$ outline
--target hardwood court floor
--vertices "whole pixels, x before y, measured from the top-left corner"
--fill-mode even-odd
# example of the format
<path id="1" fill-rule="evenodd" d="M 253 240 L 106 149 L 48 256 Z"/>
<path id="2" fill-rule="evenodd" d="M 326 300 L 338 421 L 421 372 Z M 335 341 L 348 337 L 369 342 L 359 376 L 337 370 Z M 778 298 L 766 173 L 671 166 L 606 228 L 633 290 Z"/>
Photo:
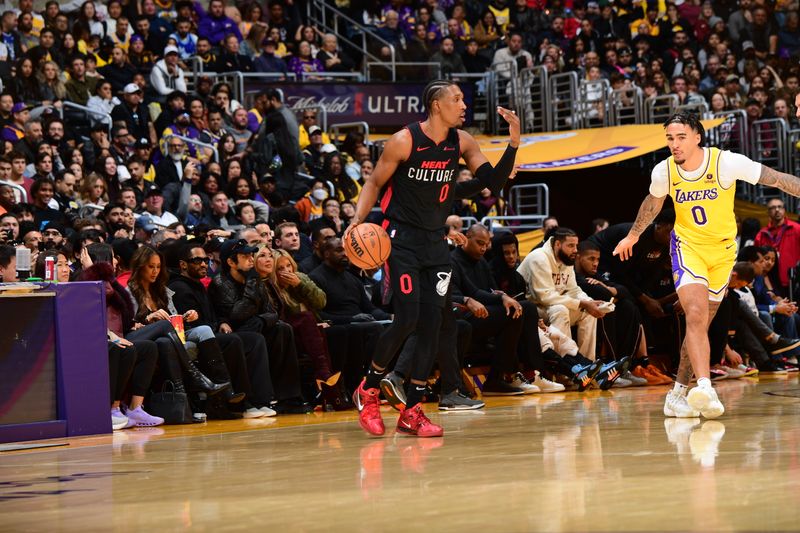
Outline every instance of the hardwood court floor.
<path id="1" fill-rule="evenodd" d="M 790 531 L 800 529 L 800 384 L 795 376 L 787 378 L 731 381 L 716 384 L 729 413 L 717 421 L 664 420 L 661 410 L 666 387 L 571 393 L 491 400 L 485 411 L 441 414 L 431 410 L 431 418 L 445 426 L 445 438 L 424 440 L 398 436 L 391 430 L 382 438 L 368 438 L 354 422 L 354 414 L 319 414 L 264 421 L 211 422 L 203 427 L 188 426 L 117 432 L 112 436 L 72 439 L 67 447 L 0 454 L 0 531 L 323 531 L 486 531 Z M 391 429 L 396 421 L 387 408 L 385 419 Z"/>

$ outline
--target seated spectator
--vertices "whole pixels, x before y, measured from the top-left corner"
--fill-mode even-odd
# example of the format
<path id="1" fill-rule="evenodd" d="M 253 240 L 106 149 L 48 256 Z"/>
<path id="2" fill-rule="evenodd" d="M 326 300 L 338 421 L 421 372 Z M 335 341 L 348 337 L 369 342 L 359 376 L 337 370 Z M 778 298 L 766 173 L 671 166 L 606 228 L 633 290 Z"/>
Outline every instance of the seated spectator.
<path id="1" fill-rule="evenodd" d="M 572 339 L 570 332 L 573 325 L 577 326 L 578 336 L 577 342 L 581 354 L 591 360 L 595 360 L 596 344 L 596 321 L 605 314 L 597 307 L 601 302 L 592 299 L 578 287 L 575 276 L 574 265 L 577 255 L 578 238 L 574 231 L 566 228 L 559 228 L 551 238 L 540 248 L 534 250 L 523 260 L 518 269 L 528 286 L 529 299 L 538 306 L 547 323 L 554 326 L 560 331 Z"/>
<path id="2" fill-rule="evenodd" d="M 262 52 L 253 61 L 253 70 L 257 72 L 281 74 L 285 76 L 288 72 L 288 68 L 286 62 L 280 57 L 276 56 L 276 42 L 272 39 L 268 37 L 262 40 L 261 46 Z M 282 76 L 281 80 L 286 79 Z"/>
<path id="3" fill-rule="evenodd" d="M 320 227 L 312 232 L 312 239 L 313 253 L 298 265 L 300 271 L 306 274 L 310 274 L 311 272 L 322 264 L 323 260 L 321 253 L 321 245 L 329 239 L 336 237 L 335 231 L 328 227 Z"/>
<path id="4" fill-rule="evenodd" d="M 338 41 L 336 35 L 328 33 L 324 35 L 322 39 L 322 44 L 320 49 L 316 55 L 316 59 L 321 62 L 326 72 L 352 72 L 355 68 L 355 63 L 345 52 L 338 49 Z"/>
<path id="5" fill-rule="evenodd" d="M 221 46 L 226 35 L 233 34 L 238 40 L 242 41 L 242 36 L 237 25 L 234 20 L 226 16 L 224 10 L 225 5 L 223 0 L 210 0 L 207 12 L 200 6 L 199 2 L 195 2 L 195 9 L 199 18 L 198 31 L 199 37 L 203 37 L 208 39 L 212 46 Z"/>
<path id="6" fill-rule="evenodd" d="M 173 301 L 178 313 L 185 313 L 194 309 L 198 314 L 197 325 L 206 325 L 214 332 L 221 348 L 234 390 L 244 393 L 245 398 L 239 406 L 244 418 L 257 418 L 276 414 L 269 406 L 274 397 L 270 374 L 267 348 L 263 336 L 255 332 L 245 332 L 233 333 L 229 324 L 219 322 L 206 289 L 202 282 L 208 272 L 209 259 L 201 243 L 191 241 L 186 243 L 176 243 L 172 251 L 178 261 L 179 270 L 170 271 L 168 286 L 174 292 Z"/>
<path id="7" fill-rule="evenodd" d="M 217 57 L 217 72 L 251 72 L 254 70 L 251 58 L 239 52 L 239 45 L 241 38 L 233 34 L 228 34 L 224 39 L 223 48 L 221 52 Z"/>
<path id="8" fill-rule="evenodd" d="M 133 82 L 134 75 L 139 71 L 127 60 L 127 52 L 118 46 L 113 49 L 110 63 L 98 69 L 98 72 L 110 83 L 115 94 L 121 93 L 126 85 Z"/>
<path id="9" fill-rule="evenodd" d="M 150 219 L 151 223 L 160 228 L 164 228 L 180 220 L 175 215 L 163 209 L 164 199 L 161 189 L 155 185 L 151 185 L 146 191 L 144 200 L 145 210 Z"/>
<path id="10" fill-rule="evenodd" d="M 455 74 L 466 72 L 466 68 L 462 59 L 455 49 L 455 40 L 449 36 L 442 39 L 440 48 L 430 59 L 431 62 L 436 62 L 440 64 L 442 74 L 446 77 Z"/>
<path id="11" fill-rule="evenodd" d="M 170 45 L 164 48 L 163 59 L 156 62 L 150 75 L 150 84 L 156 94 L 156 100 L 160 102 L 164 102 L 167 96 L 174 91 L 181 91 L 185 93 L 187 89 L 183 71 L 178 64 L 179 54 L 177 47 Z"/>
<path id="12" fill-rule="evenodd" d="M 307 237 L 301 239 L 301 235 L 295 222 L 284 222 L 277 225 L 275 229 L 275 240 L 274 247 L 278 249 L 283 249 L 290 253 L 296 262 L 301 262 L 311 254 L 311 247 L 307 241 Z"/>
<path id="13" fill-rule="evenodd" d="M 31 188 L 31 193 L 33 201 L 33 211 L 35 222 L 38 228 L 51 221 L 63 222 L 65 219 L 64 214 L 58 210 L 50 207 L 50 203 L 54 195 L 54 188 L 52 180 L 48 178 L 40 178 L 34 182 Z"/>
<path id="14" fill-rule="evenodd" d="M 326 198 L 322 204 L 322 216 L 315 219 L 310 222 L 309 227 L 311 231 L 315 231 L 323 227 L 327 227 L 331 229 L 335 232 L 336 236 L 341 237 L 346 227 L 346 223 L 340 215 L 340 204 L 338 200 L 334 198 Z"/>
<path id="15" fill-rule="evenodd" d="M 333 361 L 345 361 L 343 372 L 348 391 L 354 391 L 363 376 L 367 363 L 371 360 L 372 352 L 383 327 L 378 321 L 391 319 L 390 315 L 371 303 L 360 280 L 348 270 L 349 263 L 340 238 L 330 238 L 323 241 L 320 247 L 323 263 L 310 273 L 309 277 L 326 295 L 326 305 L 319 312 L 320 319 L 330 322 L 332 327 L 325 329 Z"/>
<path id="16" fill-rule="evenodd" d="M 211 196 L 211 202 L 210 209 L 203 221 L 213 227 L 228 230 L 232 230 L 239 229 L 240 225 L 233 211 L 230 206 L 229 200 L 225 192 L 220 191 Z"/>
<path id="17" fill-rule="evenodd" d="M 0 282 L 10 283 L 18 281 L 16 266 L 16 248 L 13 246 L 5 244 L 0 244 Z"/>
<path id="18" fill-rule="evenodd" d="M 321 78 L 313 76 L 314 73 L 326 72 L 321 60 L 313 58 L 312 53 L 311 46 L 308 41 L 303 40 L 299 44 L 297 50 L 297 54 L 292 56 L 287 63 L 288 70 L 296 75 L 299 80 L 312 80 Z"/>
<path id="19" fill-rule="evenodd" d="M 318 179 L 313 182 L 309 191 L 299 200 L 295 203 L 295 208 L 300 215 L 300 220 L 305 223 L 323 216 L 323 204 L 329 195 L 326 183 Z"/>
<path id="20" fill-rule="evenodd" d="M 251 137 L 253 136 L 253 132 L 248 127 L 248 111 L 243 108 L 238 108 L 233 115 L 232 124 L 226 130 L 234 137 L 236 154 L 237 153 L 244 151 L 247 147 Z"/>
<path id="21" fill-rule="evenodd" d="M 276 400 L 270 407 L 278 413 L 305 413 L 311 411 L 311 406 L 301 398 L 299 367 L 293 331 L 290 325 L 280 320 L 277 312 L 271 303 L 268 289 L 260 280 L 254 268 L 254 254 L 257 250 L 243 241 L 228 240 L 221 246 L 220 255 L 221 271 L 215 276 L 209 288 L 209 294 L 219 320 L 230 325 L 234 332 L 249 331 L 261 333 L 265 338 L 270 356 L 270 372 L 273 377 L 274 392 Z"/>
<path id="22" fill-rule="evenodd" d="M 66 83 L 66 88 L 68 99 L 73 102 L 85 106 L 91 95 L 95 94 L 95 90 L 97 78 L 86 76 L 86 57 L 81 55 L 77 55 L 70 61 L 70 75 L 69 79 Z"/>
<path id="23" fill-rule="evenodd" d="M 25 136 L 25 124 L 30 120 L 30 111 L 26 104 L 20 102 L 13 105 L 12 112 L 12 120 L 4 125 L 2 132 L 2 140 L 10 143 L 15 144 L 22 140 Z"/>
<path id="24" fill-rule="evenodd" d="M 197 46 L 198 36 L 192 32 L 193 23 L 190 19 L 180 18 L 176 22 L 175 27 L 176 29 L 175 33 L 170 34 L 169 39 L 173 40 L 175 45 L 179 51 L 179 56 L 181 61 L 186 61 L 197 53 Z"/>

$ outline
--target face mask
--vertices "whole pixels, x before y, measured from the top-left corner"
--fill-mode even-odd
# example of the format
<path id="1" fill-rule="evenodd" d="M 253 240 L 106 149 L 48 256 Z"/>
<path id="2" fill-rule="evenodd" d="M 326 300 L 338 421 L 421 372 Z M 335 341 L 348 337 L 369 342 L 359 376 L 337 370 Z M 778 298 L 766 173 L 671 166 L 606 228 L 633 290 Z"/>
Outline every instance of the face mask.
<path id="1" fill-rule="evenodd" d="M 320 201 L 325 200 L 328 196 L 328 192 L 323 189 L 314 189 L 316 190 L 312 191 L 312 195 L 316 200 Z"/>

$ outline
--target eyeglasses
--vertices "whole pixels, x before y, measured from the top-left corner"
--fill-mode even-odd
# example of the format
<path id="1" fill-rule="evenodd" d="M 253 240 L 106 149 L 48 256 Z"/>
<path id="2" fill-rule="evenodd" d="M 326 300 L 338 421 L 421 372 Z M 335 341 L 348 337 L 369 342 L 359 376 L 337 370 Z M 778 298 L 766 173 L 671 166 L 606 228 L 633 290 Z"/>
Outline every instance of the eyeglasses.
<path id="1" fill-rule="evenodd" d="M 176 149 L 181 149 L 185 146 L 182 144 L 171 144 L 170 143 L 169 148 Z"/>
<path id="2" fill-rule="evenodd" d="M 210 261 L 211 260 L 207 257 L 194 257 L 190 259 L 187 262 L 197 265 L 204 264 L 208 265 Z"/>

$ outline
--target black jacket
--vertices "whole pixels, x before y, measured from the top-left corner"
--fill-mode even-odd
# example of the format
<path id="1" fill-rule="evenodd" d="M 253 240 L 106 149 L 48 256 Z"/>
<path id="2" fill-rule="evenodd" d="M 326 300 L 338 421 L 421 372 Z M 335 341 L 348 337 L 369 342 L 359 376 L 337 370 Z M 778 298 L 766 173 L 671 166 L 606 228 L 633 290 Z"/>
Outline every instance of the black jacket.
<path id="1" fill-rule="evenodd" d="M 215 276 L 209 288 L 209 295 L 220 323 L 228 323 L 235 331 L 244 328 L 250 330 L 274 326 L 278 321 L 278 315 L 271 303 L 267 288 L 258 278 L 254 270 L 243 284 L 236 281 L 227 273 L 221 273 Z M 261 328 L 253 328 L 253 320 L 257 320 L 261 323 Z"/>
<path id="2" fill-rule="evenodd" d="M 452 301 L 458 303 L 463 303 L 465 297 L 470 297 L 485 305 L 502 304 L 502 294 L 492 292 L 497 289 L 489 264 L 484 258 L 476 261 L 469 257 L 461 248 L 457 248 L 451 253 L 452 275 L 451 279 Z"/>
<path id="3" fill-rule="evenodd" d="M 174 293 L 172 300 L 175 307 L 179 313 L 183 314 L 190 310 L 194 310 L 198 313 L 199 317 L 197 321 L 191 323 L 192 327 L 207 325 L 214 331 L 218 331 L 220 323 L 217 318 L 216 313 L 212 304 L 205 286 L 200 282 L 176 273 L 171 273 L 168 286 Z"/>
<path id="4" fill-rule="evenodd" d="M 148 110 L 144 104 L 139 104 L 135 111 L 124 101 L 113 108 L 111 115 L 112 121 L 117 122 L 124 122 L 129 132 L 134 138 L 138 140 L 143 138 L 150 139 L 149 124 L 150 123 Z"/>
<path id="5" fill-rule="evenodd" d="M 348 271 L 338 272 L 323 263 L 309 274 L 312 281 L 327 294 L 327 302 L 325 308 L 318 313 L 325 320 L 329 320 L 335 324 L 345 324 L 350 323 L 355 315 L 364 313 L 371 314 L 376 320 L 385 320 L 390 318 L 389 314 L 374 306 L 368 297 L 361 281 L 354 275 Z"/>

